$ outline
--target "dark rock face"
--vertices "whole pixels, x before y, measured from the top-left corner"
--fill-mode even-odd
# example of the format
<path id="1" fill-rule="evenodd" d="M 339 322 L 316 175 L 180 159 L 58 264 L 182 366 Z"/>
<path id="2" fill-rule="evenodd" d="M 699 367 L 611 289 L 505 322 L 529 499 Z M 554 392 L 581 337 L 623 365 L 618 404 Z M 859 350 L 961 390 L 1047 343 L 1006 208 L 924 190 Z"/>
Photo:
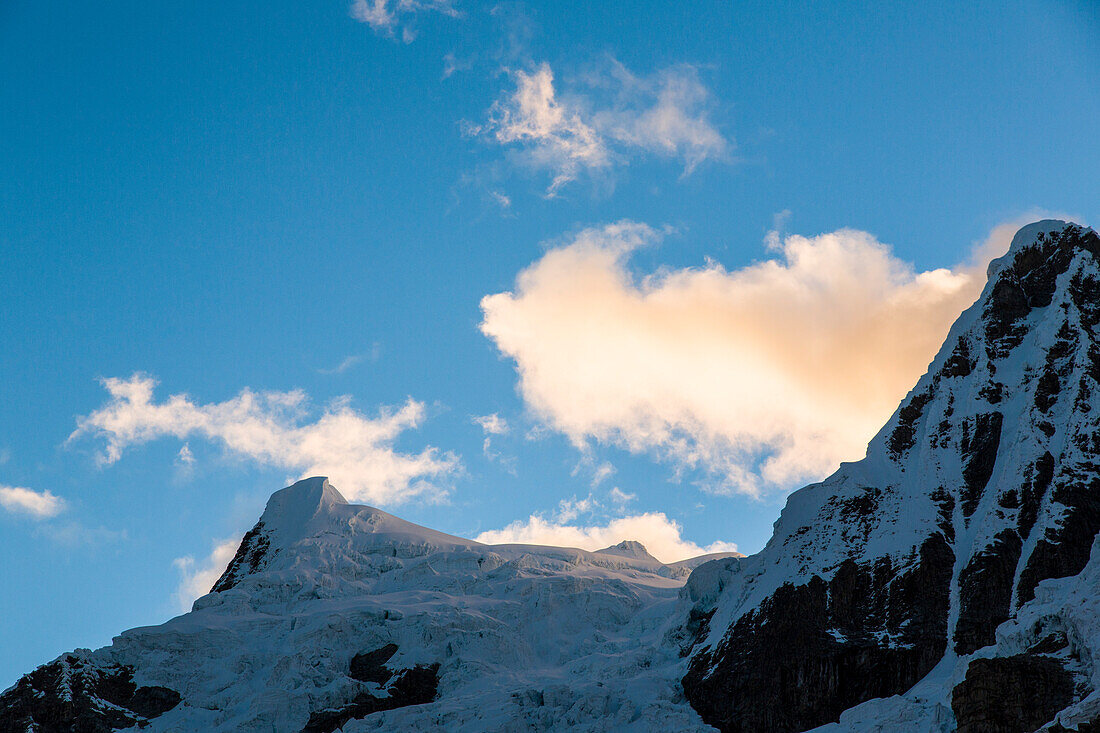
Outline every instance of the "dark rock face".
<path id="1" fill-rule="evenodd" d="M 35 731 L 39 733 L 101 733 L 144 724 L 178 705 L 181 698 L 177 692 L 160 686 L 137 687 L 133 681 L 133 668 L 116 665 L 107 667 L 97 666 L 77 655 L 67 655 L 58 660 L 43 666 L 23 677 L 0 697 L 0 731 Z"/>
<path id="2" fill-rule="evenodd" d="M 1046 531 L 1033 550 L 1021 575 L 1017 593 L 1019 604 L 1034 598 L 1035 587 L 1041 579 L 1066 577 L 1079 573 L 1088 561 L 1092 541 L 1100 529 L 1100 465 L 1090 464 L 1083 467 L 1061 467 L 1051 497 L 1064 510 L 1060 522 Z"/>
<path id="3" fill-rule="evenodd" d="M 995 628 L 1009 617 L 1011 606 L 1013 581 L 1021 550 L 1021 540 L 1015 529 L 1008 529 L 998 534 L 987 548 L 974 556 L 960 574 L 959 581 L 960 613 L 954 635 L 955 649 L 958 654 L 967 654 L 995 642 Z"/>
<path id="4" fill-rule="evenodd" d="M 394 644 L 388 644 L 378 649 L 354 655 L 350 663 L 349 676 L 359 681 L 366 682 L 372 682 L 383 685 L 393 676 L 393 672 L 385 666 L 398 650 L 398 646 Z"/>
<path id="5" fill-rule="evenodd" d="M 312 713 L 301 733 L 332 733 L 353 719 L 359 719 L 376 712 L 432 702 L 436 697 L 439 679 L 438 675 L 439 663 L 430 665 L 419 665 L 396 674 L 384 691 L 389 692 L 387 696 L 376 695 L 366 692 L 359 693 L 352 701 L 340 707 L 316 711 Z"/>
<path id="6" fill-rule="evenodd" d="M 842 711 L 869 698 L 890 696 L 907 690 L 936 664 L 946 648 L 948 591 L 954 557 L 944 538 L 936 533 L 922 546 L 917 563 L 900 573 L 885 559 L 871 568 L 847 560 L 828 583 L 816 576 L 803 586 L 784 585 L 756 610 L 740 618 L 713 654 L 696 655 L 682 684 L 689 701 L 707 723 L 731 733 L 802 731 L 837 719 Z"/>
<path id="7" fill-rule="evenodd" d="M 270 548 L 270 542 L 264 531 L 263 522 L 259 522 L 245 534 L 237 551 L 224 572 L 212 588 L 210 592 L 220 592 L 234 587 L 243 577 L 261 570 L 267 564 L 267 554 Z"/>
<path id="8" fill-rule="evenodd" d="M 957 733 L 1030 733 L 1052 720 L 1058 711 L 1067 706 L 1073 700 L 1074 682 L 1072 675 L 1056 659 L 1038 655 L 1022 654 L 1017 656 L 973 660 L 968 668 L 965 680 L 954 688 L 952 699 L 952 707 L 958 726 Z"/>
<path id="9" fill-rule="evenodd" d="M 963 473 L 965 484 L 962 493 L 962 506 L 964 515 L 968 517 L 973 514 L 993 472 L 998 452 L 1004 415 L 998 412 L 977 415 L 973 421 L 964 421 L 963 426 L 963 433 L 960 450 L 964 460 Z"/>
<path id="10" fill-rule="evenodd" d="M 930 390 L 913 396 L 909 402 L 900 409 L 898 424 L 890 437 L 889 448 L 896 458 L 900 458 L 912 448 L 915 443 L 916 423 L 923 414 L 924 408 L 931 399 L 932 395 Z"/>

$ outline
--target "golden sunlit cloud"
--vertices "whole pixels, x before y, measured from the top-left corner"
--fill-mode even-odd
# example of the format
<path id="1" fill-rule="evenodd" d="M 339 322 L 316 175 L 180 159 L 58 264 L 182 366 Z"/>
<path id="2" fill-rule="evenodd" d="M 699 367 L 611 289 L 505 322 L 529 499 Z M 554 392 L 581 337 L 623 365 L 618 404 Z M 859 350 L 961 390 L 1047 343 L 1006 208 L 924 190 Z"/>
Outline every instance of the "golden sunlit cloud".
<path id="1" fill-rule="evenodd" d="M 824 476 L 844 460 L 860 459 L 867 443 L 927 367 L 956 317 L 980 295 L 989 258 L 1005 251 L 1016 228 L 1010 223 L 997 228 L 966 262 L 952 268 L 917 271 L 869 233 L 846 229 L 813 237 L 769 235 L 766 246 L 773 258 L 731 271 L 712 261 L 704 267 L 662 270 L 639 278 L 626 267 L 632 251 L 659 241 L 664 234 L 644 224 L 624 221 L 579 232 L 569 243 L 552 249 L 518 276 L 514 291 L 484 297 L 482 330 L 517 367 L 520 393 L 535 416 L 583 449 L 593 440 L 660 457 L 680 469 L 703 468 L 711 474 L 710 490 L 758 495 Z"/>

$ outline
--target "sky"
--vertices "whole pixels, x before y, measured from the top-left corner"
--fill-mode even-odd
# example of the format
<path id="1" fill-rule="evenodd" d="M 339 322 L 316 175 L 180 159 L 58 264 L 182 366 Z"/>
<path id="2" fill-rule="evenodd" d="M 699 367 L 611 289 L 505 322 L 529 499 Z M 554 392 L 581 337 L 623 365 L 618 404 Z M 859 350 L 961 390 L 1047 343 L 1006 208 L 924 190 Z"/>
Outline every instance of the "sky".
<path id="1" fill-rule="evenodd" d="M 344 496 L 439 530 L 489 542 L 527 541 L 596 548 L 635 538 L 666 562 L 709 551 L 759 551 L 791 490 L 826 476 L 843 460 L 854 460 L 930 362 L 953 320 L 982 290 L 985 267 L 1023 222 L 1053 214 L 1090 224 L 1100 219 L 1100 11 L 1093 2 L 861 3 L 733 2 L 477 3 L 466 0 L 395 0 L 190 4 L 11 0 L 0 6 L 0 619 L 0 687 L 70 648 L 102 646 L 123 629 L 166 621 L 209 588 L 272 492 L 305 475 L 327 475 Z"/>

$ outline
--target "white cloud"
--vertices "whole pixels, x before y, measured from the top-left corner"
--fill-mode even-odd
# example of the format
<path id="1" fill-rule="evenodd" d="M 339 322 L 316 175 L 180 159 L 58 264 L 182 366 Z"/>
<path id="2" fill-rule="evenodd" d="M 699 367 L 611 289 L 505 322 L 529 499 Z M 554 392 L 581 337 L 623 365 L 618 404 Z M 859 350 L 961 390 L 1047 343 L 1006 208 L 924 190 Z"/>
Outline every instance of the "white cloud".
<path id="1" fill-rule="evenodd" d="M 410 24 L 416 15 L 423 12 L 434 11 L 456 18 L 459 14 L 451 0 L 354 0 L 350 12 L 353 18 L 368 25 L 377 33 L 395 38 L 396 31 L 400 28 L 402 40 L 406 43 L 410 43 L 416 38 L 416 29 Z"/>
<path id="2" fill-rule="evenodd" d="M 598 486 L 605 480 L 613 475 L 616 471 L 615 467 L 610 462 L 604 462 L 595 467 L 591 481 L 591 486 L 594 488 Z"/>
<path id="3" fill-rule="evenodd" d="M 475 416 L 471 419 L 475 424 L 479 425 L 486 434 L 499 435 L 507 434 L 509 431 L 509 426 L 506 420 L 496 413 L 482 416 Z"/>
<path id="4" fill-rule="evenodd" d="M 234 556 L 241 542 L 241 537 L 215 541 L 211 553 L 198 565 L 192 556 L 177 557 L 172 563 L 180 572 L 181 578 L 175 597 L 181 612 L 187 612 L 197 598 L 207 594 L 220 577 Z"/>
<path id="5" fill-rule="evenodd" d="M 651 452 L 681 468 L 701 467 L 711 472 L 711 490 L 751 493 L 792 487 L 827 474 L 842 460 L 859 459 L 866 444 L 926 368 L 956 316 L 980 294 L 989 257 L 1005 250 L 1012 231 L 999 227 L 968 263 L 953 268 L 918 272 L 870 234 L 848 229 L 812 237 L 771 237 L 775 258 L 732 271 L 710 261 L 702 268 L 662 269 L 638 279 L 627 266 L 630 252 L 660 239 L 662 234 L 643 224 L 626 221 L 580 232 L 570 243 L 552 249 L 518 276 L 515 290 L 484 297 L 482 330 L 517 366 L 520 393 L 536 416 L 585 451 L 592 440 L 618 445 L 636 453 Z"/>
<path id="6" fill-rule="evenodd" d="M 530 74 L 520 70 L 512 73 L 517 88 L 510 96 L 495 103 L 490 111 L 490 119 L 486 130 L 502 145 L 517 143 L 526 148 L 529 163 L 535 167 L 549 169 L 552 173 L 553 179 L 547 191 L 547 195 L 554 195 L 560 187 L 576 178 L 581 169 L 603 168 L 609 164 L 609 153 L 602 138 L 592 126 L 585 122 L 580 111 L 572 104 L 559 102 L 555 91 L 553 73 L 548 64 L 543 64 Z"/>
<path id="7" fill-rule="evenodd" d="M 128 379 L 109 378 L 102 381 L 110 396 L 104 406 L 80 420 L 69 441 L 89 435 L 105 439 L 106 447 L 99 460 L 106 465 L 118 460 L 126 448 L 170 435 L 181 440 L 197 437 L 221 443 L 229 452 L 269 466 L 298 471 L 302 476 L 327 474 L 349 499 L 387 505 L 425 494 L 441 495 L 442 490 L 428 481 L 447 477 L 461 468 L 457 456 L 429 447 L 414 455 L 395 451 L 393 444 L 400 434 L 419 425 L 424 417 L 424 405 L 411 399 L 398 409 L 382 408 L 376 418 L 368 417 L 351 408 L 344 399 L 328 405 L 314 422 L 308 422 L 308 398 L 301 391 L 256 393 L 246 388 L 238 396 L 220 403 L 197 404 L 184 394 L 170 395 L 164 402 L 156 403 L 152 394 L 157 383 L 151 378 L 136 374 Z"/>
<path id="8" fill-rule="evenodd" d="M 0 506 L 9 512 L 27 515 L 36 520 L 48 519 L 57 515 L 65 508 L 65 501 L 49 491 L 37 491 L 27 488 L 0 485 Z"/>
<path id="9" fill-rule="evenodd" d="M 611 76 L 620 84 L 619 101 L 615 108 L 596 112 L 593 117 L 595 126 L 617 141 L 655 154 L 682 159 L 685 165 L 685 176 L 706 159 L 724 159 L 729 155 L 730 144 L 710 121 L 708 116 L 709 92 L 702 84 L 694 67 L 683 65 L 663 70 L 648 78 L 637 77 L 615 60 Z"/>
<path id="10" fill-rule="evenodd" d="M 515 147 L 528 166 L 549 171 L 552 179 L 546 194 L 552 197 L 565 185 L 582 174 L 605 170 L 637 153 L 682 159 L 686 176 L 705 159 L 727 159 L 731 144 L 709 120 L 710 95 L 693 67 L 683 65 L 662 70 L 649 77 L 638 77 L 612 59 L 610 73 L 590 75 L 567 95 L 559 94 L 551 67 L 544 62 L 531 71 L 517 70 L 510 72 L 516 88 L 493 104 L 486 125 L 468 127 L 469 133 L 485 135 L 502 145 Z"/>
<path id="11" fill-rule="evenodd" d="M 633 493 L 629 493 L 624 491 L 618 487 L 613 487 L 609 493 L 609 497 L 613 503 L 621 507 L 637 498 L 637 494 Z"/>
<path id="12" fill-rule="evenodd" d="M 549 519 L 533 514 L 525 521 L 515 521 L 502 529 L 483 532 L 476 537 L 477 541 L 489 544 L 535 544 L 578 548 L 588 550 L 600 550 L 626 540 L 634 540 L 643 544 L 652 556 L 663 562 L 669 563 L 714 552 L 736 552 L 736 544 L 717 541 L 703 547 L 683 538 L 681 525 L 660 512 L 651 512 L 612 519 L 608 523 L 584 526 L 566 524 L 571 519 L 560 517 Z"/>

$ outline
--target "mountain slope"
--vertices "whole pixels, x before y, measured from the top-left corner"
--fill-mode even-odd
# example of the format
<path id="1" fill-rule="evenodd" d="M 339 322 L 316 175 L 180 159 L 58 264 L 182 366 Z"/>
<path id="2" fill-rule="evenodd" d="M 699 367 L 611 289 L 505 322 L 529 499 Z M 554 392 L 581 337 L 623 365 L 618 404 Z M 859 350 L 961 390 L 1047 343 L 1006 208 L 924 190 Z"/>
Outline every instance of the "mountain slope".
<path id="1" fill-rule="evenodd" d="M 706 721 L 726 731 L 801 731 L 839 719 L 841 712 L 870 699 L 906 693 L 931 672 L 928 682 L 914 691 L 914 702 L 863 710 L 854 730 L 868 730 L 876 713 L 918 730 L 953 730 L 952 690 L 975 652 L 995 643 L 998 625 L 1022 614 L 1044 579 L 1076 575 L 1085 567 L 1100 523 L 1100 349 L 1100 241 L 1095 232 L 1062 222 L 1043 221 L 1021 229 L 1007 254 L 993 263 L 983 296 L 959 318 L 929 370 L 869 446 L 864 460 L 842 466 L 834 475 L 791 495 L 766 548 L 756 556 L 696 571 L 685 589 L 692 604 L 685 626 L 695 641 L 684 692 Z M 1052 656 L 1034 655 L 1058 681 L 1058 700 L 1067 704 L 1085 694 L 1074 686 L 1089 676 Z M 998 702 L 980 698 L 982 663 L 971 669 L 972 683 L 957 694 L 965 706 L 994 709 Z M 1075 655 L 1090 654 L 1094 638 L 1079 644 Z M 1034 725 L 1050 722 L 1063 705 L 1058 705 Z"/>
<path id="2" fill-rule="evenodd" d="M 27 676 L 0 698 L 0 730 L 106 730 L 138 724 L 151 730 L 328 732 L 394 728 L 468 730 L 568 727 L 587 730 L 707 729 L 683 699 L 676 681 L 679 658 L 659 643 L 689 569 L 656 561 L 637 543 L 624 543 L 605 552 L 523 545 L 489 546 L 420 527 L 370 507 L 349 505 L 325 479 L 307 479 L 274 494 L 211 594 L 199 599 L 191 612 L 159 626 L 130 630 L 99 651 L 77 650 Z"/>

